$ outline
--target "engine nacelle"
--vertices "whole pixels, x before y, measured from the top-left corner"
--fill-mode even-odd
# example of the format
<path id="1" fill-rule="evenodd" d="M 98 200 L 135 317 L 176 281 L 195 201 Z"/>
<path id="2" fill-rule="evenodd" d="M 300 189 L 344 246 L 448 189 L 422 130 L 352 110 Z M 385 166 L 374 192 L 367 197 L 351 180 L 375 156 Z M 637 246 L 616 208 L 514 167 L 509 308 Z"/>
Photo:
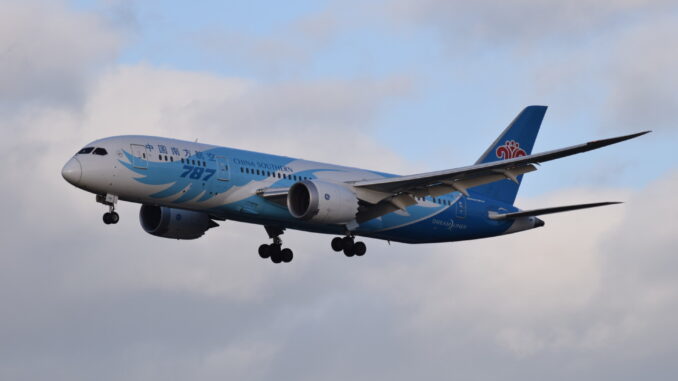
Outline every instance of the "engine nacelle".
<path id="1" fill-rule="evenodd" d="M 349 189 L 343 186 L 337 184 L 315 180 L 305 180 L 293 184 L 288 193 L 287 202 L 288 210 L 293 217 L 304 220 L 320 223 L 339 224 L 348 223 L 354 220 L 358 211 L 358 200 L 355 194 Z"/>
<path id="2" fill-rule="evenodd" d="M 139 215 L 142 228 L 148 233 L 159 237 L 179 239 L 195 239 L 201 237 L 208 229 L 218 226 L 206 213 L 172 208 L 148 205 L 142 205 L 140 211 Z"/>

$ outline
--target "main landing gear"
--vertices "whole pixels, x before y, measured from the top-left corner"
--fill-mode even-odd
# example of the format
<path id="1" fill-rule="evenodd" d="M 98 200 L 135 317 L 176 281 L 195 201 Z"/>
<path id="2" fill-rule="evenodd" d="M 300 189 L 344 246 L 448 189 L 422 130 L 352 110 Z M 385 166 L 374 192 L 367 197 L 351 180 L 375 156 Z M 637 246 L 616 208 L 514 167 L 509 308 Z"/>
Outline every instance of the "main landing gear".
<path id="1" fill-rule="evenodd" d="M 291 249 L 287 248 L 282 248 L 282 241 L 279 236 L 283 234 L 284 228 L 265 226 L 265 228 L 269 236 L 273 240 L 273 244 L 263 244 L 259 247 L 258 252 L 261 258 L 270 258 L 272 262 L 277 264 L 282 262 L 287 263 L 291 262 L 293 258 L 293 253 Z"/>
<path id="2" fill-rule="evenodd" d="M 113 224 L 118 224 L 120 217 L 115 211 L 115 205 L 118 201 L 118 197 L 110 194 L 96 196 L 96 201 L 105 205 L 109 206 L 109 211 L 103 215 L 103 221 L 106 225 Z"/>
<path id="3" fill-rule="evenodd" d="M 359 256 L 363 256 L 366 252 L 367 249 L 365 244 L 362 241 L 354 242 L 354 236 L 349 235 L 345 237 L 335 237 L 331 242 L 332 249 L 337 252 L 343 251 L 347 257 Z"/>

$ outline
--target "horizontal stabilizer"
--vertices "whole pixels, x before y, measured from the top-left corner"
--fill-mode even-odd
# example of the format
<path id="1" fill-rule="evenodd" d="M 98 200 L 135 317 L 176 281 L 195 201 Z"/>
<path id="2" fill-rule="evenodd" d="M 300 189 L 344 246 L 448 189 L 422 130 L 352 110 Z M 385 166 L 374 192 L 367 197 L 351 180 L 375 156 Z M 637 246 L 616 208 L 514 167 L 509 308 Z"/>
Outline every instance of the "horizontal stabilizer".
<path id="1" fill-rule="evenodd" d="M 620 204 L 622 202 L 600 202 L 598 203 L 593 203 L 572 205 L 538 209 L 528 210 L 513 213 L 499 214 L 495 212 L 490 212 L 489 218 L 494 220 L 517 219 L 515 218 L 534 216 L 549 214 L 596 207 L 616 204 Z"/>

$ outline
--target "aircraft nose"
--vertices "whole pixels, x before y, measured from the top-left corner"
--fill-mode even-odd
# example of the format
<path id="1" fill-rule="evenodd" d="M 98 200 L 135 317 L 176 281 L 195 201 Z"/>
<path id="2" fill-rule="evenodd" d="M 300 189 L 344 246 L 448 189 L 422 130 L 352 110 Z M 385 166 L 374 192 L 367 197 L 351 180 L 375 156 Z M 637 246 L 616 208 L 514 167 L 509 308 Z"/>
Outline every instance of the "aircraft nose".
<path id="1" fill-rule="evenodd" d="M 62 170 L 62 175 L 64 179 L 73 185 L 77 185 L 80 182 L 82 174 L 82 170 L 80 162 L 74 157 L 65 164 Z"/>

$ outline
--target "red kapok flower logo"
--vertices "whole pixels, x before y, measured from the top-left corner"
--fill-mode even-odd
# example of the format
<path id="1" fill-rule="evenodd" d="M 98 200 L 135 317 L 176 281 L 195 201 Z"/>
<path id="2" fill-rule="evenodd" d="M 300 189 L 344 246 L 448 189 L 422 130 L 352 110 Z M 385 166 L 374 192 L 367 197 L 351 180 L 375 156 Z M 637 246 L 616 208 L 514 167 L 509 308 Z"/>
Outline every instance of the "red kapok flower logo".
<path id="1" fill-rule="evenodd" d="M 496 149 L 496 154 L 497 158 L 504 160 L 518 157 L 522 156 L 526 156 L 526 152 L 519 147 L 519 143 L 513 140 L 509 140 L 504 143 L 504 145 L 500 146 Z"/>

